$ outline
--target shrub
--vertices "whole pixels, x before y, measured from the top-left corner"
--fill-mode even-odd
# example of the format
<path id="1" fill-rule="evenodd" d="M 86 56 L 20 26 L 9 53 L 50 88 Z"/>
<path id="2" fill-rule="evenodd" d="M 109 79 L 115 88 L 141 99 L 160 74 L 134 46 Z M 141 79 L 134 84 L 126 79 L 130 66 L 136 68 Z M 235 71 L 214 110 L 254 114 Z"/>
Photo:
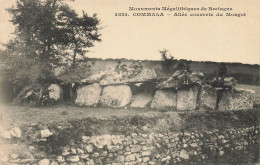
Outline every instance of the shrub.
<path id="1" fill-rule="evenodd" d="M 162 64 L 162 68 L 164 72 L 169 72 L 176 62 L 177 61 L 173 59 L 175 58 L 170 54 L 168 50 L 164 49 L 162 50 L 159 51 L 159 52 L 161 55 Z"/>

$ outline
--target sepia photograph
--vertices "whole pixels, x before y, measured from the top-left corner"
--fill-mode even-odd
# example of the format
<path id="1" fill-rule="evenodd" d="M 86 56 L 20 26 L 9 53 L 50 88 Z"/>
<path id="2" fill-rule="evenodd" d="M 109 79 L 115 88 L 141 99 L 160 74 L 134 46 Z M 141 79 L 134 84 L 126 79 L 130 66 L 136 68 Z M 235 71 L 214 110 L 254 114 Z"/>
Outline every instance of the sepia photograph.
<path id="1" fill-rule="evenodd" d="M 260 164 L 260 42 L 260 0 L 110 0 L 0 0 L 0 165 L 176 165 L 256 165 Z"/>

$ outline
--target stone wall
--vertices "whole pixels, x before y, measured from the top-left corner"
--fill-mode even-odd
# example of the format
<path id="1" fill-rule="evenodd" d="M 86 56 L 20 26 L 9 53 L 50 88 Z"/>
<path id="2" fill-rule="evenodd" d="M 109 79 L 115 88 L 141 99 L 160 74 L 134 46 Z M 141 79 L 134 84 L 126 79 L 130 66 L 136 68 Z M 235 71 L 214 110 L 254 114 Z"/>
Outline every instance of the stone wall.
<path id="1" fill-rule="evenodd" d="M 191 132 L 186 131 L 179 133 L 175 133 L 169 132 L 165 134 L 149 134 L 143 133 L 139 134 L 133 133 L 129 136 L 121 135 L 113 135 L 91 136 L 93 137 L 85 136 L 82 137 L 83 141 L 82 146 L 79 148 L 75 146 L 65 148 L 63 153 L 58 158 L 57 162 L 89 162 L 89 164 L 126 164 L 124 165 L 133 164 L 164 164 L 187 163 L 191 161 L 199 163 L 205 163 L 209 159 L 220 159 L 230 152 L 240 152 L 242 153 L 248 149 L 250 145 L 258 144 L 259 127 L 251 127 L 247 128 L 234 130 L 234 129 L 224 131 L 216 130 L 199 133 L 197 131 Z"/>
<path id="2" fill-rule="evenodd" d="M 84 136 L 77 137 L 78 141 L 76 144 L 76 139 L 69 139 L 73 141 L 61 148 L 61 153 L 54 155 L 50 154 L 48 155 L 40 154 L 40 151 L 36 151 L 35 147 L 31 146 L 25 149 L 24 153 L 19 155 L 15 151 L 4 157 L 0 158 L 1 164 L 27 164 L 50 165 L 82 164 L 95 165 L 118 165 L 153 164 L 157 165 L 164 164 L 190 164 L 191 162 L 195 164 L 205 164 L 214 163 L 218 164 L 227 163 L 242 163 L 238 161 L 243 159 L 243 163 L 251 163 L 260 157 L 255 153 L 250 151 L 254 146 L 258 146 L 259 142 L 259 126 L 255 126 L 235 129 L 204 131 L 197 130 L 189 131 L 168 131 L 164 133 L 149 132 L 145 126 L 136 133 L 132 133 L 128 135 L 124 134 L 108 134 L 88 136 Z M 53 130 L 45 129 L 39 130 L 39 135 L 35 137 L 35 132 L 31 134 L 27 131 L 22 132 L 17 127 L 9 131 L 10 135 L 3 138 L 13 140 L 12 144 L 19 143 L 19 139 L 26 139 L 26 137 L 36 140 L 38 139 L 39 143 L 45 143 L 45 147 L 52 147 L 49 145 L 59 145 L 52 142 L 54 136 L 62 136 L 62 131 L 53 133 Z M 55 143 L 65 143 L 63 141 Z M 32 141 L 28 144 L 33 144 Z"/>

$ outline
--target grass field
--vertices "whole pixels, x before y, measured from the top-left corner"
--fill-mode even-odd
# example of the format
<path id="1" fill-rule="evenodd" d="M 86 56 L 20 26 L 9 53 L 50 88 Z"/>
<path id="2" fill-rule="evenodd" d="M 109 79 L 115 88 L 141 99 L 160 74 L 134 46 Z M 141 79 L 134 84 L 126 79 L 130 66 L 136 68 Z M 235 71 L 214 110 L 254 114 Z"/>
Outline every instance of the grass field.
<path id="1" fill-rule="evenodd" d="M 37 123 L 39 122 L 44 123 L 49 123 L 60 122 L 77 119 L 82 119 L 92 117 L 104 119 L 108 118 L 112 116 L 128 116 L 128 115 L 132 116 L 137 114 L 140 115 L 153 115 L 160 112 L 155 112 L 151 110 L 147 109 L 128 109 L 120 108 L 122 109 L 106 108 L 101 107 L 91 108 L 79 107 L 75 106 L 57 105 L 58 106 L 42 107 L 38 107 L 16 106 L 2 106 L 0 109 L 0 120 L 3 126 L 16 126 Z"/>
<path id="2" fill-rule="evenodd" d="M 250 125 L 259 121 L 259 109 L 250 110 L 244 111 L 202 111 L 167 111 L 163 112 L 150 109 L 129 109 L 119 108 L 119 109 L 99 107 L 100 108 L 88 108 L 72 106 L 58 105 L 56 106 L 40 108 L 21 106 L 7 106 L 1 108 L 0 120 L 0 124 L 6 128 L 10 128 L 16 126 L 23 126 L 40 123 L 48 125 L 57 123 L 62 125 L 74 120 L 80 121 L 86 119 L 103 120 L 105 121 L 118 119 L 123 121 L 122 125 L 125 120 L 131 119 L 136 117 L 144 122 L 153 122 L 159 118 L 169 118 L 169 116 L 176 116 L 186 123 L 186 127 L 189 129 L 203 128 L 207 129 L 216 127 L 221 129 L 227 126 L 232 128 L 233 127 L 242 126 L 243 124 Z M 174 118 L 169 120 L 176 120 Z"/>

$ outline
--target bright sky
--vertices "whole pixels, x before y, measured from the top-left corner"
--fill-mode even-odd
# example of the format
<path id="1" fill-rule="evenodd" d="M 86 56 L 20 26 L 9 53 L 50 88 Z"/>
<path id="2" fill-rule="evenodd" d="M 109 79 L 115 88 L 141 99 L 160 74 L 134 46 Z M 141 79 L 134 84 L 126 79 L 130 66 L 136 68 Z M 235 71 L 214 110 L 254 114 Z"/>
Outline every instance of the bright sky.
<path id="1" fill-rule="evenodd" d="M 160 55 L 158 50 L 164 49 L 168 49 L 175 58 L 180 59 L 185 59 L 199 61 L 236 62 L 255 64 L 260 64 L 260 0 L 164 0 L 77 0 L 74 2 L 69 2 L 74 9 L 81 13 L 82 9 L 91 15 L 95 12 L 101 20 L 104 28 L 101 32 L 101 36 L 102 42 L 96 44 L 87 55 L 88 57 L 103 58 L 118 58 L 160 60 Z M 218 7 L 233 8 L 234 13 L 242 13 L 246 12 L 246 17 L 177 17 L 165 15 L 176 13 L 174 12 L 164 12 L 165 17 L 132 17 L 133 11 L 129 11 L 129 7 L 169 7 L 177 7 Z M 3 8 L 10 7 L 16 0 L 0 0 L 0 42 L 5 43 L 10 38 L 10 34 L 14 29 L 13 25 L 7 21 L 11 18 Z M 118 12 L 126 12 L 132 16 L 126 17 L 117 17 L 113 16 Z"/>

